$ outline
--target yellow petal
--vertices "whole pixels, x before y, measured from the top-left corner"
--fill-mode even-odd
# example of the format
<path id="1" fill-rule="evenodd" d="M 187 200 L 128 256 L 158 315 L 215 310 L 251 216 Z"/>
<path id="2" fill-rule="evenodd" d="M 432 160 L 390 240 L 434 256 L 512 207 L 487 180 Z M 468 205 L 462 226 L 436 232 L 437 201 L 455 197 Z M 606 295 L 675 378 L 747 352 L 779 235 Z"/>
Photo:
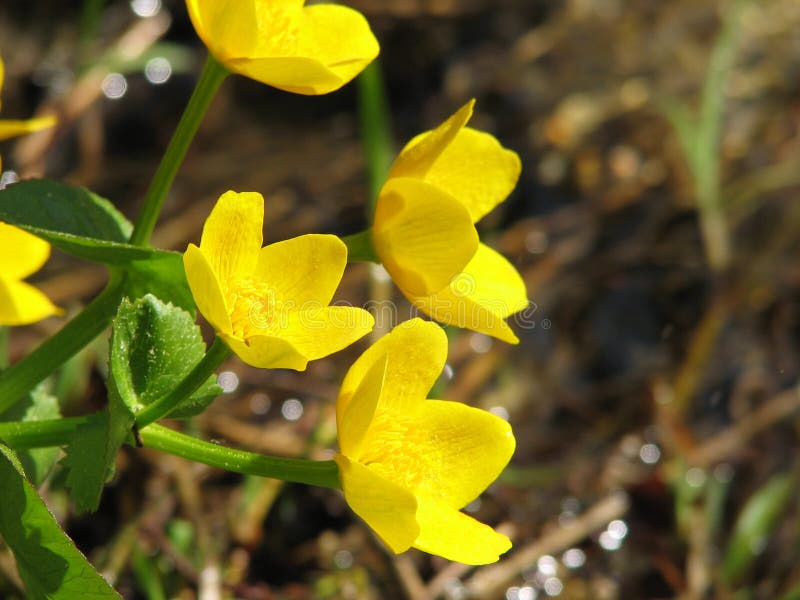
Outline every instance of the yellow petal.
<path id="1" fill-rule="evenodd" d="M 333 235 L 310 234 L 301 236 L 266 246 L 260 252 L 254 278 L 268 283 L 278 302 L 283 304 L 292 303 L 288 308 L 301 311 L 306 303 L 314 303 L 309 308 L 317 308 L 329 304 L 341 280 L 347 261 L 347 247 L 339 238 Z"/>
<path id="2" fill-rule="evenodd" d="M 10 279 L 22 279 L 37 271 L 44 265 L 50 254 L 50 245 L 43 240 L 17 227 L 4 223 L 0 223 L 0 276 Z"/>
<path id="3" fill-rule="evenodd" d="M 308 360 L 284 338 L 268 335 L 251 336 L 245 341 L 222 333 L 223 339 L 234 353 L 236 353 L 243 362 L 255 367 L 269 369 L 285 368 L 300 371 L 305 370 Z"/>
<path id="4" fill-rule="evenodd" d="M 372 235 L 376 252 L 396 283 L 404 292 L 415 295 L 426 295 L 436 292 L 449 284 L 451 279 L 463 269 L 476 252 L 479 243 L 478 236 L 468 212 L 457 200 L 426 183 L 414 179 L 397 178 L 389 180 L 382 190 L 377 202 Z"/>
<path id="5" fill-rule="evenodd" d="M 339 88 L 358 74 L 378 53 L 378 45 L 364 17 L 356 11 L 342 6 L 319 5 L 303 8 L 303 0 L 274 0 L 257 2 L 237 0 L 187 0 L 187 7 L 195 29 L 217 59 L 234 71 L 280 89 L 301 94 L 324 94 Z"/>
<path id="6" fill-rule="evenodd" d="M 258 20 L 255 2 L 238 0 L 187 0 L 186 3 L 190 18 L 198 34 L 213 55 L 221 62 L 226 63 L 228 59 L 251 55 L 258 44 L 259 30 L 257 26 Z"/>
<path id="7" fill-rule="evenodd" d="M 334 456 L 339 467 L 340 477 L 346 501 L 354 512 L 366 522 L 393 552 L 400 553 L 411 547 L 417 537 L 419 530 L 415 516 L 417 505 L 415 498 L 405 489 L 382 478 L 363 466 L 341 455 Z"/>
<path id="8" fill-rule="evenodd" d="M 50 316 L 61 314 L 62 310 L 52 304 L 50 300 L 40 291 L 34 287 L 26 283 L 0 277 L 0 325 L 15 326 L 33 323 Z"/>
<path id="9" fill-rule="evenodd" d="M 436 160 L 470 119 L 472 114 L 475 101 L 471 100 L 434 130 L 418 135 L 407 144 L 395 161 L 390 171 L 389 178 L 400 177 L 407 177 L 423 179 Z"/>
<path id="10" fill-rule="evenodd" d="M 463 128 L 437 158 L 424 177 L 425 181 L 448 193 L 464 205 L 470 212 L 473 222 L 477 221 L 508 197 L 516 185 L 521 169 L 520 159 L 517 154 L 502 147 L 496 138 L 489 134 L 468 128 Z"/>
<path id="11" fill-rule="evenodd" d="M 374 319 L 368 311 L 359 308 L 344 306 L 330 306 L 326 307 L 309 308 L 299 311 L 292 311 L 277 318 L 278 322 L 272 325 L 271 333 L 285 339 L 302 355 L 308 360 L 317 360 L 339 351 L 356 341 L 371 331 L 374 326 Z"/>
<path id="12" fill-rule="evenodd" d="M 55 126 L 57 121 L 54 115 L 26 120 L 0 120 L 0 140 L 6 139 L 20 135 L 31 133 Z"/>
<path id="13" fill-rule="evenodd" d="M 419 535 L 413 546 L 428 553 L 444 557 L 449 560 L 472 565 L 488 564 L 497 561 L 500 555 L 509 550 L 512 545 L 508 537 L 496 532 L 490 527 L 454 509 L 429 501 L 420 499 L 417 515 L 420 531 Z"/>
<path id="14" fill-rule="evenodd" d="M 508 463 L 515 450 L 515 440 L 510 426 L 506 421 L 491 413 L 456 402 L 437 400 L 427 400 L 420 404 L 409 419 L 415 424 L 403 448 L 403 453 L 409 454 L 417 474 L 418 484 L 411 491 L 418 497 L 432 498 L 443 505 L 458 510 L 476 498 L 497 478 Z"/>
<path id="15" fill-rule="evenodd" d="M 263 240 L 263 232 L 264 200 L 260 193 L 252 192 L 238 193 L 229 190 L 220 197 L 204 225 L 200 247 L 221 285 L 225 296 L 229 283 L 238 278 L 252 275 L 256 267 Z"/>
<path id="16" fill-rule="evenodd" d="M 306 7 L 302 12 L 300 27 L 301 36 L 297 50 L 297 55 L 317 60 L 324 65 L 340 79 L 342 85 L 350 81 L 364 69 L 379 54 L 379 45 L 372 32 L 367 21 L 362 14 L 348 7 L 332 4 L 319 4 Z M 327 89 L 316 93 L 325 93 L 333 90 Z"/>
<path id="17" fill-rule="evenodd" d="M 440 322 L 450 324 L 484 333 L 510 343 L 518 343 L 518 339 L 506 322 L 505 318 L 527 307 L 529 303 L 524 282 L 515 268 L 501 255 L 486 245 L 480 244 L 478 251 L 461 274 L 452 281 L 450 285 L 437 293 L 426 297 L 406 294 L 413 306 Z"/>
<path id="18" fill-rule="evenodd" d="M 332 71 L 316 60 L 305 57 L 296 57 L 288 56 L 230 60 L 225 63 L 232 71 L 273 87 L 292 93 L 307 95 L 317 95 L 324 94 L 339 88 L 346 82 Z"/>
<path id="19" fill-rule="evenodd" d="M 364 376 L 342 416 L 337 422 L 338 442 L 342 453 L 354 460 L 359 461 L 361 450 L 361 444 L 370 425 L 379 402 L 386 374 L 387 358 L 384 354 L 382 360 L 375 362 Z"/>
<path id="20" fill-rule="evenodd" d="M 375 364 L 386 360 L 388 365 L 380 399 L 382 411 L 404 412 L 423 400 L 441 373 L 447 359 L 447 336 L 437 324 L 416 318 L 400 324 L 376 342 L 359 357 L 348 371 L 341 386 L 337 404 L 337 422 L 341 423 L 356 391 Z"/>
<path id="21" fill-rule="evenodd" d="M 187 280 L 197 306 L 201 314 L 218 332 L 228 334 L 232 329 L 229 313 L 218 279 L 202 251 L 195 244 L 190 244 L 184 254 L 183 261 Z"/>

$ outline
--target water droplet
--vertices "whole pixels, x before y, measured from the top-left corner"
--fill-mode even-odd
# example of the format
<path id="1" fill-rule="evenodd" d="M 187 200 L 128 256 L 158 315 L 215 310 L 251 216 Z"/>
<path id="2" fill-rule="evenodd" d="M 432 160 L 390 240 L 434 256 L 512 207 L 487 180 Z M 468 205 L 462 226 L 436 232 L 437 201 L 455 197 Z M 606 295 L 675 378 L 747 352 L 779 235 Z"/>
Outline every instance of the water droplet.
<path id="1" fill-rule="evenodd" d="M 18 174 L 14 170 L 9 170 L 4 172 L 0 176 L 0 190 L 4 189 L 8 186 L 18 182 L 19 178 Z"/>
<path id="2" fill-rule="evenodd" d="M 612 535 L 607 531 L 603 531 L 600 535 L 598 539 L 600 546 L 604 549 L 608 551 L 614 551 L 618 550 L 621 546 L 622 540 Z"/>
<path id="3" fill-rule="evenodd" d="M 501 406 L 494 406 L 489 409 L 489 412 L 501 418 L 506 421 L 510 420 L 509 419 L 509 412 L 505 407 Z"/>
<path id="4" fill-rule="evenodd" d="M 157 85 L 167 82 L 171 76 L 172 72 L 172 66 L 168 59 L 161 57 L 155 57 L 147 62 L 144 71 L 146 79 L 151 83 Z"/>
<path id="5" fill-rule="evenodd" d="M 539 572 L 544 575 L 548 576 L 552 576 L 556 575 L 558 567 L 558 563 L 554 557 L 549 555 L 542 555 L 537 561 L 537 567 Z"/>
<path id="6" fill-rule="evenodd" d="M 127 80 L 121 73 L 111 73 L 104 78 L 101 87 L 104 95 L 110 99 L 119 99 L 123 97 L 127 91 Z"/>
<path id="7" fill-rule="evenodd" d="M 642 445 L 639 451 L 639 458 L 646 464 L 655 464 L 660 460 L 661 454 L 659 447 L 656 444 L 649 443 Z"/>
<path id="8" fill-rule="evenodd" d="M 239 379 L 237 374 L 232 371 L 222 371 L 217 378 L 217 383 L 222 389 L 224 393 L 232 393 L 239 387 Z"/>
<path id="9" fill-rule="evenodd" d="M 562 581 L 556 577 L 550 577 L 545 581 L 543 586 L 545 592 L 548 596 L 552 597 L 560 595 L 564 588 Z"/>
<path id="10" fill-rule="evenodd" d="M 161 0 L 131 0 L 130 5 L 132 10 L 137 16 L 145 18 L 154 16 L 161 10 Z"/>
<path id="11" fill-rule="evenodd" d="M 469 341 L 471 349 L 476 353 L 481 354 L 488 352 L 493 347 L 493 341 L 490 336 L 480 333 L 473 333 L 470 337 Z"/>
<path id="12" fill-rule="evenodd" d="M 585 564 L 586 558 L 584 551 L 578 548 L 571 548 L 564 552 L 562 556 L 562 561 L 568 568 L 573 569 L 579 568 Z"/>
<path id="13" fill-rule="evenodd" d="M 624 539 L 628 532 L 628 527 L 626 523 L 622 520 L 617 519 L 610 522 L 607 528 L 608 533 L 612 536 L 620 540 Z"/>
<path id="14" fill-rule="evenodd" d="M 264 415 L 268 413 L 271 405 L 271 398 L 265 393 L 255 393 L 250 398 L 250 408 L 253 413 L 257 415 Z"/>
<path id="15" fill-rule="evenodd" d="M 281 413 L 284 418 L 289 421 L 297 421 L 302 417 L 304 410 L 302 403 L 297 398 L 290 398 L 283 402 L 281 409 Z"/>
<path id="16" fill-rule="evenodd" d="M 701 468 L 693 467 L 688 469 L 685 475 L 685 479 L 688 485 L 696 488 L 700 487 L 704 485 L 706 481 L 706 474 Z"/>
<path id="17" fill-rule="evenodd" d="M 335 553 L 333 560 L 336 567 L 343 570 L 349 569 L 353 565 L 354 559 L 352 553 L 346 550 L 340 550 Z"/>

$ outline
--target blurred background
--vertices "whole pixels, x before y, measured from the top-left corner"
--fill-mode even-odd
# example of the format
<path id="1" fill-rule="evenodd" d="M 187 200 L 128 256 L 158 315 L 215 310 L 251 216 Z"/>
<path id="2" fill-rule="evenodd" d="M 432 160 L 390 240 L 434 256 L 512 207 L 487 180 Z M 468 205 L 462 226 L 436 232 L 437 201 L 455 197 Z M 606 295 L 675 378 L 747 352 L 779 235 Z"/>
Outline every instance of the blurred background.
<path id="1" fill-rule="evenodd" d="M 440 394 L 508 417 L 518 440 L 517 452 L 503 476 L 466 510 L 512 536 L 515 548 L 494 565 L 472 569 L 413 551 L 393 557 L 348 508 L 339 492 L 235 475 L 142 449 L 124 448 L 97 515 L 75 516 L 57 466 L 41 491 L 78 546 L 126 598 L 537 599 L 799 599 L 800 595 L 798 376 L 800 372 L 800 270 L 796 262 L 800 224 L 800 5 L 794 0 L 637 0 L 351 0 L 368 18 L 382 46 L 381 61 L 396 150 L 418 132 L 434 127 L 470 98 L 478 99 L 471 126 L 490 132 L 522 157 L 523 173 L 514 194 L 479 224 L 482 237 L 512 260 L 524 276 L 533 305 L 516 328 L 521 344 L 513 347 L 480 334 L 454 330 Z M 191 91 L 205 54 L 180 0 L 4 0 L 0 9 L 0 52 L 6 64 L 2 117 L 20 118 L 54 109 L 62 121 L 53 131 L 2 144 L 3 166 L 25 177 L 42 175 L 89 187 L 133 217 Z M 359 120 L 359 83 L 328 96 L 306 99 L 233 76 L 224 84 L 179 173 L 154 238 L 155 245 L 181 251 L 194 240 L 220 192 L 260 191 L 266 198 L 265 242 L 311 232 L 349 234 L 363 229 L 370 195 Z M 334 402 L 343 373 L 368 342 L 309 365 L 307 373 L 250 369 L 234 358 L 219 376 L 226 393 L 185 430 L 219 443 L 271 454 L 329 458 L 335 445 Z M 68 364 L 54 384 L 66 414 L 82 414 L 104 406 L 105 340 L 100 340 Z M 56 252 L 36 281 L 53 300 L 73 312 L 102 288 L 106 271 Z M 358 263 L 350 266 L 336 298 L 359 305 L 375 298 L 397 302 L 399 319 L 409 312 L 404 299 L 380 271 Z M 17 360 L 64 321 L 54 319 L 12 331 L 12 360 Z M 7 550 L 0 553 L 0 597 L 20 598 L 17 576 Z"/>

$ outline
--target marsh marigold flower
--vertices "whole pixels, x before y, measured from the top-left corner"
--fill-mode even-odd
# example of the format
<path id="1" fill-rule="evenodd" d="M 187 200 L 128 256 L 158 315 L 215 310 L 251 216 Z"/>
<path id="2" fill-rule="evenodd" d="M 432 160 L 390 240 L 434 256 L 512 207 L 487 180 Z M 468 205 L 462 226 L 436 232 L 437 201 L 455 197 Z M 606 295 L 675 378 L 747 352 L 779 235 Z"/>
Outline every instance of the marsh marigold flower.
<path id="1" fill-rule="evenodd" d="M 337 403 L 337 422 L 340 452 L 335 458 L 340 470 L 341 484 L 348 504 L 394 552 L 400 553 L 412 547 L 465 564 L 483 564 L 495 561 L 512 546 L 508 538 L 460 511 L 494 481 L 509 461 L 516 445 L 509 423 L 492 414 L 457 402 L 425 399 L 444 366 L 447 354 L 447 341 L 444 332 L 435 323 L 414 319 L 400 325 L 368 349 L 353 365 L 345 377 Z"/>
<path id="2" fill-rule="evenodd" d="M 264 201 L 261 194 L 253 192 L 238 193 L 230 191 L 221 196 L 204 225 L 200 246 L 189 245 L 184 255 L 185 272 L 198 309 L 232 350 L 245 362 L 256 367 L 304 370 L 308 361 L 318 359 L 342 349 L 368 333 L 374 325 L 373 317 L 364 309 L 342 306 L 328 306 L 341 279 L 347 260 L 347 247 L 334 235 L 305 235 L 262 247 Z"/>
<path id="3" fill-rule="evenodd" d="M 421 134 L 406 145 L 394 163 L 377 201 L 371 236 L 375 252 L 405 296 L 418 308 L 438 321 L 482 332 L 511 343 L 519 342 L 505 319 L 529 305 L 524 283 L 516 269 L 500 254 L 480 242 L 474 224 L 506 198 L 516 184 L 521 169 L 518 155 L 504 148 L 492 135 L 466 127 L 474 105 L 473 101 L 463 107 L 435 130 Z"/>
<path id="4" fill-rule="evenodd" d="M 295 93 L 310 95 L 326 94 L 339 88 L 359 74 L 379 54 L 379 46 L 364 17 L 354 9 L 332 4 L 317 4 L 305 7 L 304 0 L 186 0 L 188 12 L 198 34 L 214 57 L 232 71 L 274 87 Z"/>

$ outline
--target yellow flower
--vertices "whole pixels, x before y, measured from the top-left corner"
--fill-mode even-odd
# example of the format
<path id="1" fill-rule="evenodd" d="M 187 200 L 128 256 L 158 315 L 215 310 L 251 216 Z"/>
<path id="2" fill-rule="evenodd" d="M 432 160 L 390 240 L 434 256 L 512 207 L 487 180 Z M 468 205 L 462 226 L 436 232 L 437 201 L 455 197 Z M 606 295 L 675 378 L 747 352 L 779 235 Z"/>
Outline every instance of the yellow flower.
<path id="1" fill-rule="evenodd" d="M 50 244 L 16 227 L 0 222 L 0 325 L 12 326 L 29 324 L 61 312 L 42 292 L 22 280 L 36 271 L 46 262 L 50 253 Z"/>
<path id="2" fill-rule="evenodd" d="M 515 441 L 509 424 L 493 414 L 455 402 L 425 398 L 444 366 L 447 354 L 447 338 L 439 326 L 431 322 L 414 319 L 400 325 L 367 350 L 352 366 L 344 380 L 337 403 L 337 419 L 340 453 L 335 456 L 346 500 L 351 507 L 396 554 L 412 547 L 465 564 L 483 564 L 495 561 L 512 546 L 508 538 L 460 511 L 496 479 L 513 455 Z"/>
<path id="3" fill-rule="evenodd" d="M 221 196 L 204 225 L 200 247 L 190 244 L 184 255 L 184 266 L 188 282 L 199 310 L 233 351 L 245 362 L 256 367 L 304 370 L 308 361 L 321 358 L 344 348 L 368 333 L 375 324 L 372 316 L 362 309 L 343 306 L 328 306 L 341 279 L 347 260 L 347 247 L 334 235 L 305 235 L 263 247 L 264 200 L 261 194 L 253 192 L 238 193 L 230 191 Z"/>
<path id="4" fill-rule="evenodd" d="M 294 93 L 310 95 L 326 94 L 339 88 L 355 77 L 378 55 L 379 46 L 363 16 L 353 9 L 333 4 L 320 4 L 304 7 L 304 0 L 186 0 L 188 12 L 198 34 L 214 57 L 232 71 L 272 86 Z"/>
<path id="5" fill-rule="evenodd" d="M 515 185 L 520 173 L 520 161 L 515 153 L 502 147 L 492 135 L 465 127 L 472 113 L 472 100 L 436 129 L 418 136 L 408 143 L 396 160 L 378 197 L 371 236 L 376 253 L 404 295 L 418 308 L 438 321 L 482 332 L 511 343 L 519 343 L 505 319 L 529 305 L 524 283 L 518 272 L 505 258 L 479 241 L 474 224 L 506 198 Z"/>

